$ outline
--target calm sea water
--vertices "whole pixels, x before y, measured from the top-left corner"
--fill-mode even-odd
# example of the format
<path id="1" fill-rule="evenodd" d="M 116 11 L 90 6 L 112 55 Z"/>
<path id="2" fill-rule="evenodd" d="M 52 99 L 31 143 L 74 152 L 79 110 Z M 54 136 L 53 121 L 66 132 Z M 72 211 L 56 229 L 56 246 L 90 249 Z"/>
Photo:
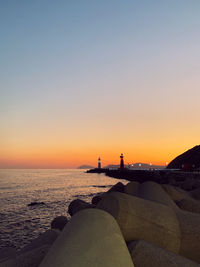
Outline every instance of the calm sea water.
<path id="1" fill-rule="evenodd" d="M 60 215 L 64 215 L 68 217 L 67 212 L 69 203 L 74 199 L 79 198 L 86 201 L 91 201 L 91 198 L 97 193 L 106 191 L 113 185 L 119 181 L 116 179 L 107 177 L 103 174 L 91 174 L 85 173 L 85 170 L 41 169 L 43 170 L 35 169 L 31 170 L 27 169 L 13 169 L 5 170 L 0 170 L 0 248 L 11 246 L 19 249 L 29 243 L 31 239 L 35 238 L 41 233 L 50 228 L 50 224 L 53 218 Z M 30 203 L 36 201 L 45 203 L 45 205 L 27 206 Z M 127 183 L 127 181 L 120 181 Z"/>

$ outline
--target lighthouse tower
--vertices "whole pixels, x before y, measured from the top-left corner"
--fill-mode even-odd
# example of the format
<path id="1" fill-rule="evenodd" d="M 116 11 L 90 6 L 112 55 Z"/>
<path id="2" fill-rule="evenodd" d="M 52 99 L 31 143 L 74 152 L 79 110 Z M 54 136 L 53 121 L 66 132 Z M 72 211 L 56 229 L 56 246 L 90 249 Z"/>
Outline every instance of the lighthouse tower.
<path id="1" fill-rule="evenodd" d="M 99 156 L 98 161 L 98 169 L 101 169 L 101 160 Z"/>
<path id="2" fill-rule="evenodd" d="M 124 170 L 124 158 L 123 153 L 121 153 L 120 158 L 120 170 Z"/>

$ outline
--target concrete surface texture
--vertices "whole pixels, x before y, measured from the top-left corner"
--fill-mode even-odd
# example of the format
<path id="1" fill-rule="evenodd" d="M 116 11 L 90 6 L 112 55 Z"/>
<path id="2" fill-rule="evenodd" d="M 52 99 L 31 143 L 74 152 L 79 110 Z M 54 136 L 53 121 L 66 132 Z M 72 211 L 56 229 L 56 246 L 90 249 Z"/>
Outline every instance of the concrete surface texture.
<path id="1" fill-rule="evenodd" d="M 140 184 L 138 183 L 140 182 L 134 181 L 130 182 L 124 187 L 124 191 L 127 195 L 128 194 L 132 195 L 137 196 L 138 188 Z"/>
<path id="2" fill-rule="evenodd" d="M 128 246 L 132 259 L 134 263 L 135 267 L 188 267 L 196 267 L 200 266 L 199 264 L 179 255 L 175 253 L 171 252 L 153 244 L 143 240 L 139 240 L 128 243 Z"/>
<path id="3" fill-rule="evenodd" d="M 67 224 L 68 220 L 66 216 L 61 216 L 63 215 L 59 216 L 58 216 L 53 219 L 51 223 L 51 229 L 57 229 L 61 231 L 62 231 L 62 230 L 66 224 Z"/>
<path id="4" fill-rule="evenodd" d="M 194 199 L 200 200 L 200 187 L 198 188 L 197 188 L 189 192 L 191 197 L 196 198 Z"/>
<path id="5" fill-rule="evenodd" d="M 176 202 L 177 206 L 182 209 L 187 211 L 195 213 L 199 213 L 200 215 L 200 201 L 194 200 L 196 199 L 192 199 L 186 198 L 188 199 L 182 199 Z"/>
<path id="6" fill-rule="evenodd" d="M 85 209 L 91 208 L 95 208 L 96 206 L 87 202 L 84 201 L 80 199 L 76 199 L 74 200 L 70 203 L 70 204 L 68 208 L 68 212 L 70 215 L 71 216 L 72 216 L 78 212 L 79 211 Z"/>
<path id="7" fill-rule="evenodd" d="M 165 184 L 163 184 L 162 187 L 167 193 L 171 198 L 172 200 L 177 201 L 178 201 L 184 198 L 189 198 L 190 196 L 190 194 L 186 191 L 185 191 L 182 189 L 171 185 Z"/>
<path id="8" fill-rule="evenodd" d="M 176 204 L 175 203 L 164 190 L 161 186 L 160 184 L 153 182 L 150 181 L 142 183 L 138 188 L 138 192 L 137 195 L 142 198 L 156 202 L 162 204 L 166 205 L 173 208 L 177 208 Z"/>
<path id="9" fill-rule="evenodd" d="M 162 204 L 118 192 L 114 192 L 105 196 L 99 203 L 97 207 L 106 211 L 113 215 L 117 221 L 119 225 L 124 237 L 126 241 L 130 241 L 139 239 L 143 239 L 150 242 L 154 243 L 164 248 L 174 252 L 178 253 L 180 248 L 180 233 L 179 224 L 175 213 L 172 208 Z"/>
<path id="10" fill-rule="evenodd" d="M 200 263 L 200 214 L 198 214 L 190 212 L 180 210 L 179 212 L 176 212 L 177 217 L 179 222 L 181 233 L 181 241 L 180 254 L 190 259 L 199 263 Z"/>
<path id="11" fill-rule="evenodd" d="M 199 215 L 200 206 L 198 201 L 191 198 L 190 195 L 182 190 L 178 191 L 183 195 L 183 199 L 176 201 L 178 206 L 171 200 L 164 190 L 160 185 L 153 182 L 147 182 L 139 186 L 143 186 L 142 195 L 140 191 L 139 195 L 144 198 L 154 201 L 158 201 L 171 207 L 174 211 L 178 220 L 181 234 L 181 239 L 180 254 L 188 258 L 200 263 L 200 213 Z M 178 208 L 181 207 L 182 209 Z"/>
<path id="12" fill-rule="evenodd" d="M 75 214 L 65 227 L 60 235 L 54 243 L 45 258 L 39 266 L 42 267 L 79 267 L 77 266 L 86 267 L 120 267 L 124 266 L 129 267 L 134 267 L 133 263 L 127 247 L 119 227 L 114 218 L 106 212 L 98 209 L 85 209 Z"/>

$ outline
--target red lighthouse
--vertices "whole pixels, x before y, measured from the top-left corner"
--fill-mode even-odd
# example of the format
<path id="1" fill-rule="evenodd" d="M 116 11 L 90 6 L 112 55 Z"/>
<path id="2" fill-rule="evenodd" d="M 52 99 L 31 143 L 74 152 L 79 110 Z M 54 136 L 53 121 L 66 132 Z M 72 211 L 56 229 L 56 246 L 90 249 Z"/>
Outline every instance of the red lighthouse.
<path id="1" fill-rule="evenodd" d="M 124 170 L 124 160 L 123 157 L 124 159 L 123 153 L 121 153 L 120 158 L 120 170 Z"/>

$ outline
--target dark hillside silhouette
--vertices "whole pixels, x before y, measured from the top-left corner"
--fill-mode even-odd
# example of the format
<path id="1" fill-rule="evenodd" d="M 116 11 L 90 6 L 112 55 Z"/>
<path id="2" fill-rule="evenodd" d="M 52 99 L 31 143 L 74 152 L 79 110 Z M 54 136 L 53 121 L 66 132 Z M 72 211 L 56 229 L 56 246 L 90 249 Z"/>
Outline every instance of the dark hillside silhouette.
<path id="1" fill-rule="evenodd" d="M 194 147 L 193 148 L 188 150 L 182 154 L 178 156 L 173 160 L 171 161 L 167 167 L 169 169 L 196 169 L 200 168 L 200 145 L 198 145 Z"/>

